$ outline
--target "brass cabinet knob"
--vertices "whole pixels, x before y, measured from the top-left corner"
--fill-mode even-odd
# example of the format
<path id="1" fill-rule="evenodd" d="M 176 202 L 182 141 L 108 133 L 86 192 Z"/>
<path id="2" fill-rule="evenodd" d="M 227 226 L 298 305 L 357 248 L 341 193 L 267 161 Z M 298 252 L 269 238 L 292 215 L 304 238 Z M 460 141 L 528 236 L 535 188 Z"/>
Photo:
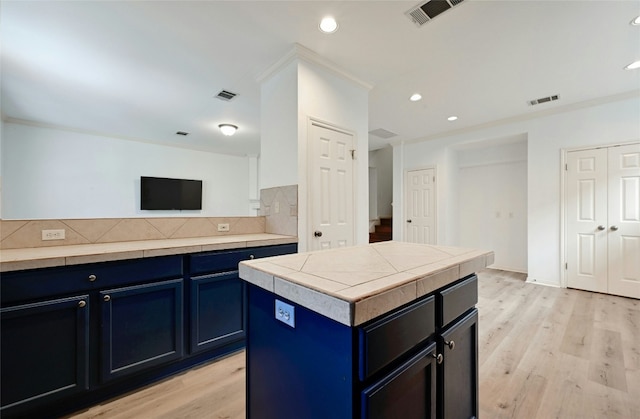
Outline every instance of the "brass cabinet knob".
<path id="1" fill-rule="evenodd" d="M 80 308 L 84 308 L 86 305 L 86 301 L 82 300 L 81 299 L 78 303 L 78 307 Z"/>
<path id="2" fill-rule="evenodd" d="M 111 297 L 109 295 L 105 295 L 103 298 L 104 301 L 106 302 L 110 301 Z"/>
<path id="3" fill-rule="evenodd" d="M 90 282 L 94 282 L 97 278 L 97 276 L 93 274 L 92 274 L 88 276 L 88 278 Z"/>

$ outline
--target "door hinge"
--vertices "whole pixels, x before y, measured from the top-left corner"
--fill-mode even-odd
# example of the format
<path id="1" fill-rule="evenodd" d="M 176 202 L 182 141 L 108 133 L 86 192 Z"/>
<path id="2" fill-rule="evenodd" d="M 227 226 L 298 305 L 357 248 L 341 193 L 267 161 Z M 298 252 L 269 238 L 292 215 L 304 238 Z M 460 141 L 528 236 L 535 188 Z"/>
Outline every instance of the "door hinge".
<path id="1" fill-rule="evenodd" d="M 565 171 L 568 171 L 568 164 L 565 164 Z"/>
<path id="2" fill-rule="evenodd" d="M 350 150 L 351 154 L 352 160 L 355 160 L 356 159 L 355 154 L 356 150 L 354 149 L 352 149 Z"/>
<path id="3" fill-rule="evenodd" d="M 568 268 L 568 263 L 565 263 L 565 270 L 569 269 Z"/>

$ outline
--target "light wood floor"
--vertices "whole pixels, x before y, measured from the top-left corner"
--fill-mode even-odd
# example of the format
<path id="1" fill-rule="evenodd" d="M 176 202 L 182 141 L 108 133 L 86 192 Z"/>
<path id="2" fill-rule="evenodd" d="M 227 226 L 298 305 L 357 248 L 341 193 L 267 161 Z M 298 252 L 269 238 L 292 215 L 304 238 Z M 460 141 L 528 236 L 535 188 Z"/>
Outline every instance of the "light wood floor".
<path id="1" fill-rule="evenodd" d="M 488 269 L 479 274 L 479 303 L 480 417 L 484 419 L 503 418 L 543 419 L 556 418 L 605 418 L 640 419 L 640 301 L 575 290 L 554 288 L 525 283 L 524 275 Z M 76 419 L 93 418 L 212 418 L 245 418 L 245 353 L 241 352 L 71 416 Z"/>

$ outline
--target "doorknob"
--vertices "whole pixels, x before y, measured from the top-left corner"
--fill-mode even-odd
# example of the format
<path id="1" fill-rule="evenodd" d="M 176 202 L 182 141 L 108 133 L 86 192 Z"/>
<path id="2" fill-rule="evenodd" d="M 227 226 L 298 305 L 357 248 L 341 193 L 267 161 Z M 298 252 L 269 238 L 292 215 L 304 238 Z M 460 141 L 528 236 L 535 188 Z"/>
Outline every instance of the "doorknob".
<path id="1" fill-rule="evenodd" d="M 601 231 L 605 230 L 605 226 L 601 225 L 600 225 L 596 228 L 600 231 Z"/>
<path id="2" fill-rule="evenodd" d="M 617 231 L 618 229 L 618 227 L 614 225 L 609 228 L 613 231 Z"/>
<path id="3" fill-rule="evenodd" d="M 412 221 L 413 220 L 409 219 L 408 218 L 407 223 L 411 223 Z"/>
<path id="4" fill-rule="evenodd" d="M 315 231 L 314 234 L 315 237 L 322 237 L 322 232 L 320 231 Z"/>

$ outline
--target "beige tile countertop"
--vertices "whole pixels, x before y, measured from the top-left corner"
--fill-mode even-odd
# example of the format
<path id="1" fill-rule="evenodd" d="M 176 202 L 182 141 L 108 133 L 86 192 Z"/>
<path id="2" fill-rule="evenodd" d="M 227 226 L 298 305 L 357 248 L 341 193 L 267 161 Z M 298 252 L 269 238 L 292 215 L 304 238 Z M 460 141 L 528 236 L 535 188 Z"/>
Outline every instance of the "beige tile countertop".
<path id="1" fill-rule="evenodd" d="M 131 259 L 208 251 L 293 243 L 297 243 L 297 237 L 263 233 L 259 234 L 229 235 L 225 236 L 154 240 L 78 245 L 0 250 L 0 272 L 49 267 L 83 264 L 118 260 Z"/>
<path id="2" fill-rule="evenodd" d="M 494 253 L 489 251 L 388 241 L 352 247 L 286 255 L 240 262 L 240 277 L 246 281 L 348 326 L 356 326 L 432 292 L 494 263 Z"/>

